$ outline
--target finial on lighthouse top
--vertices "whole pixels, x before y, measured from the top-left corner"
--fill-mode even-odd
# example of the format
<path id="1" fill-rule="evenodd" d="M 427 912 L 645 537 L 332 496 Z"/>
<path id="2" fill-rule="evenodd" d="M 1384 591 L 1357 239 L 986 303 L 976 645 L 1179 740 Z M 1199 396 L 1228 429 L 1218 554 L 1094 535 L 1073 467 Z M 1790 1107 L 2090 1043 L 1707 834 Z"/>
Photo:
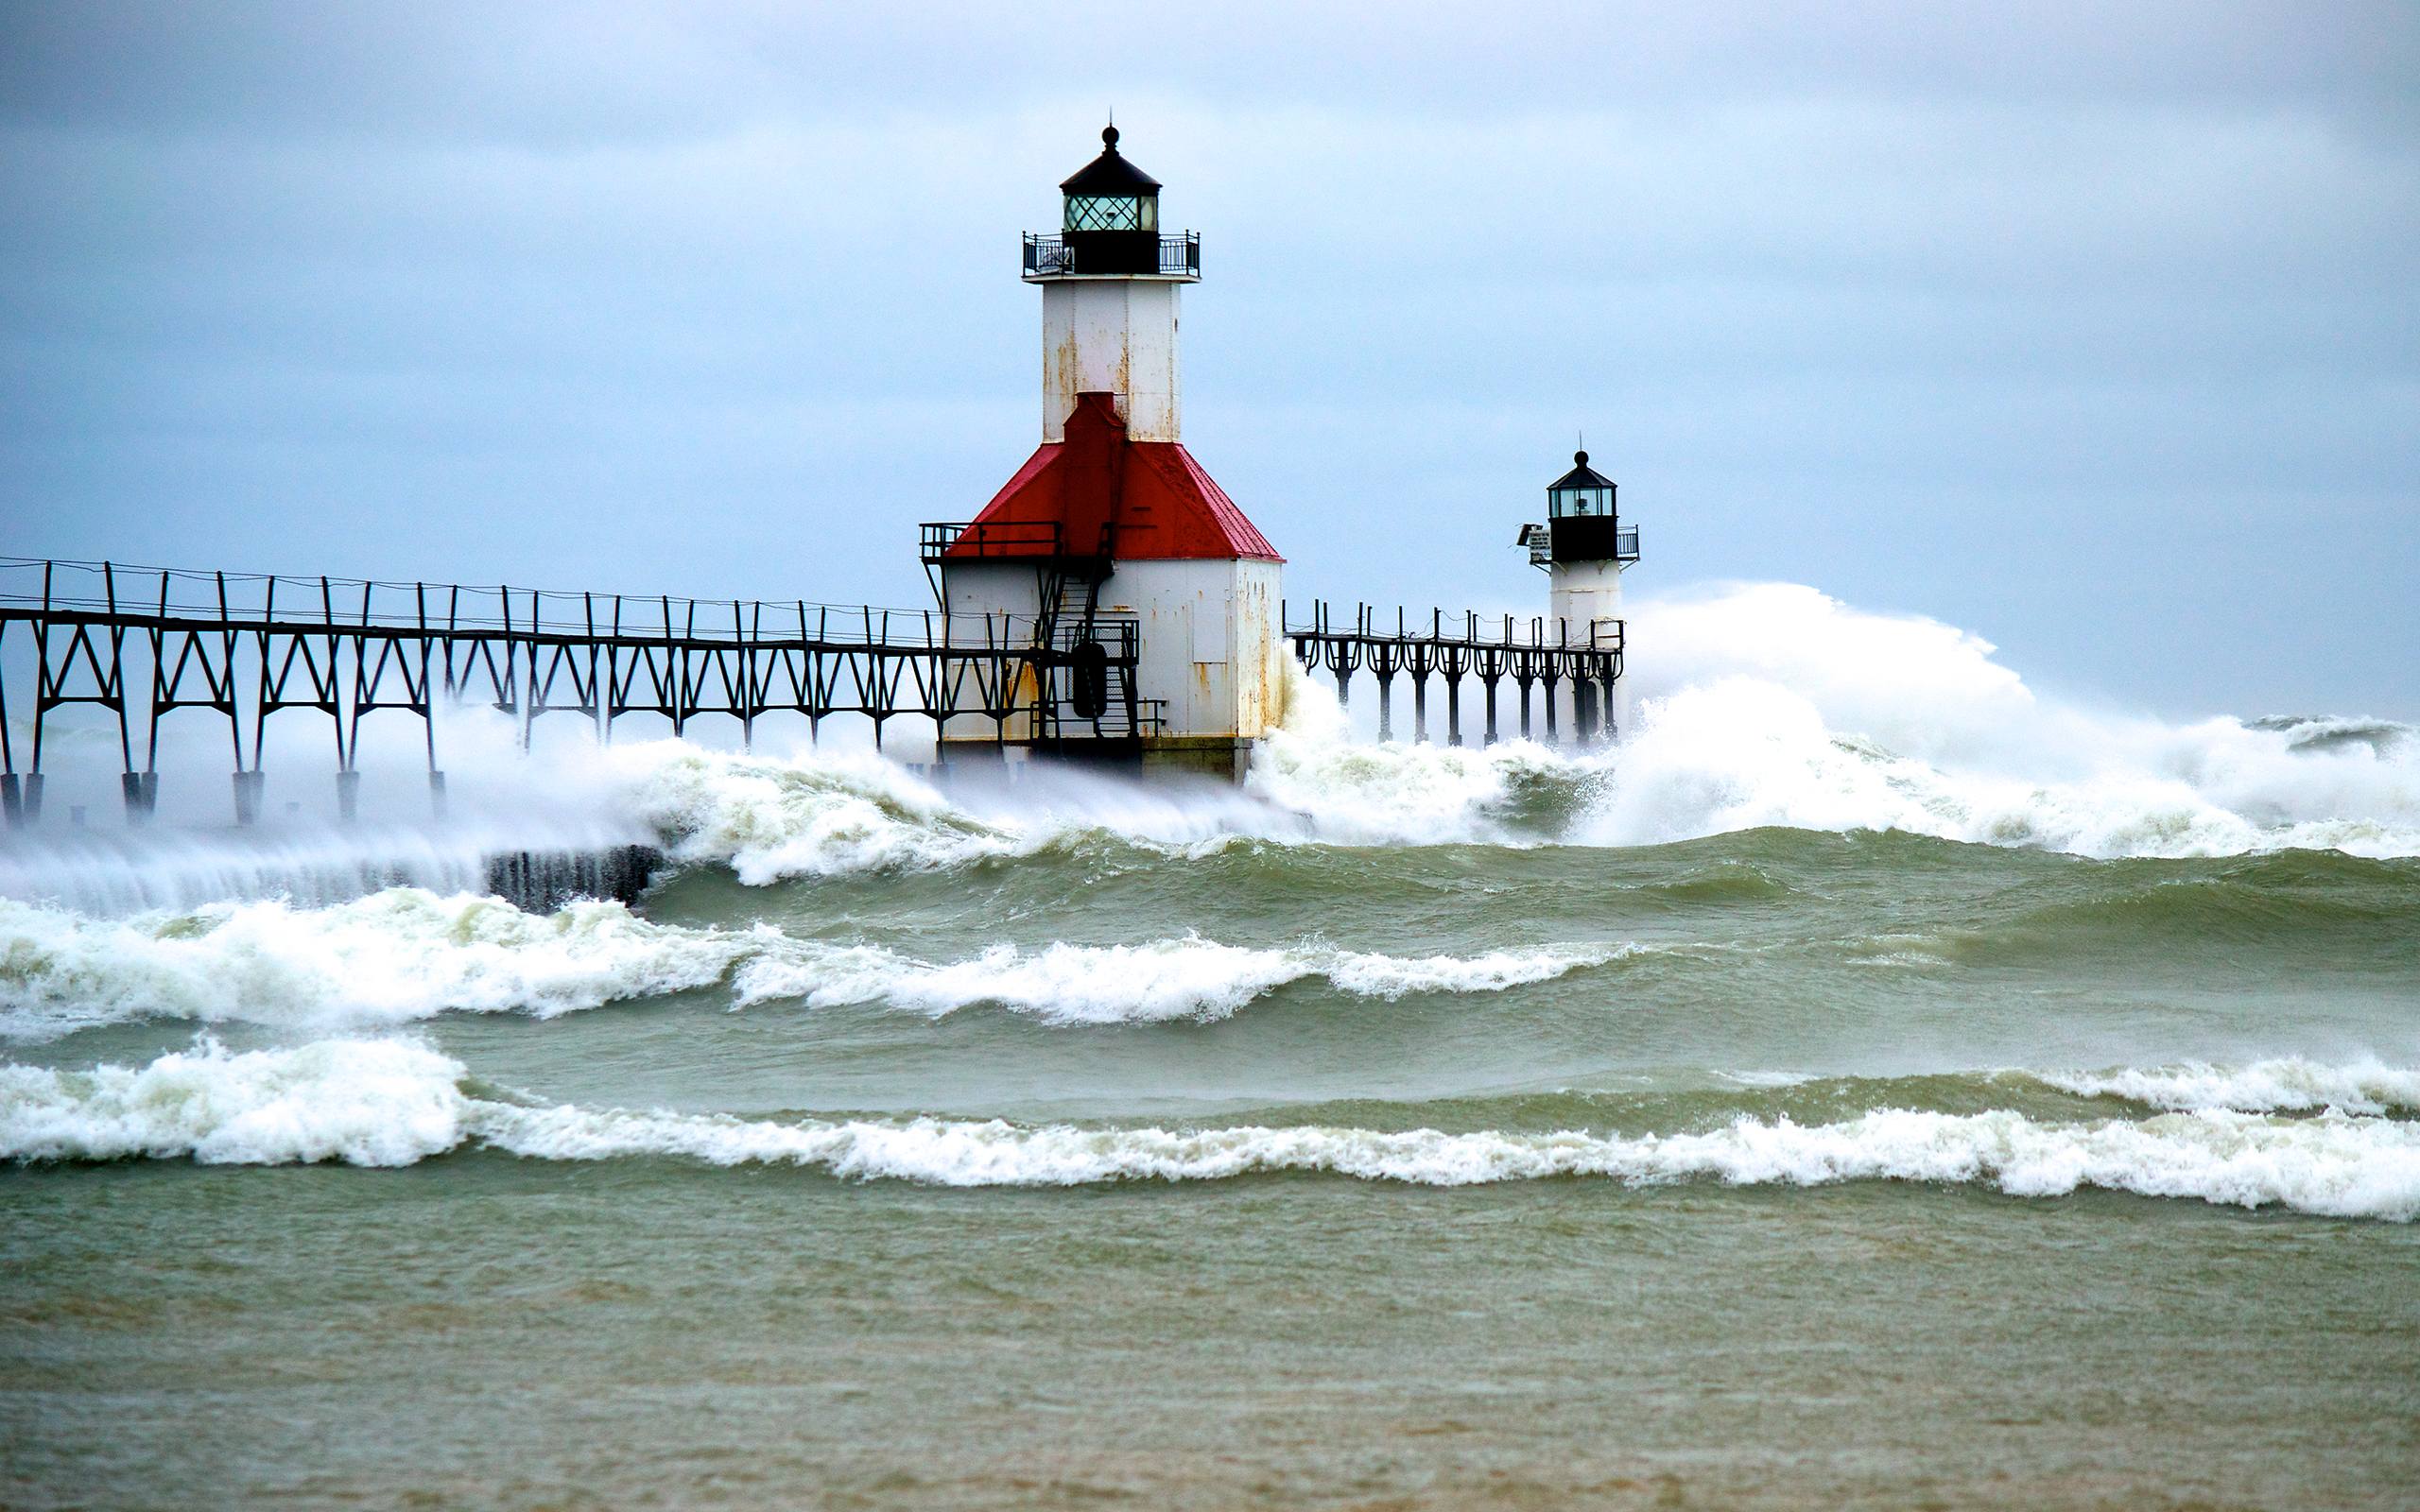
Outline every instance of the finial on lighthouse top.
<path id="1" fill-rule="evenodd" d="M 1589 466 L 1589 455 L 1584 448 L 1575 452 L 1573 469 L 1548 486 L 1549 520 L 1574 516 L 1610 517 L 1614 511 L 1616 486 Z"/>
<path id="2" fill-rule="evenodd" d="M 1080 198 L 1130 201 L 1145 198 L 1155 198 L 1161 184 L 1123 157 L 1118 148 L 1120 133 L 1114 124 L 1104 128 L 1100 134 L 1104 148 L 1097 158 L 1060 184 L 1062 189 L 1071 201 Z M 1117 227 L 1077 226 L 1071 221 L 1068 229 L 1137 229 L 1130 225 Z"/>

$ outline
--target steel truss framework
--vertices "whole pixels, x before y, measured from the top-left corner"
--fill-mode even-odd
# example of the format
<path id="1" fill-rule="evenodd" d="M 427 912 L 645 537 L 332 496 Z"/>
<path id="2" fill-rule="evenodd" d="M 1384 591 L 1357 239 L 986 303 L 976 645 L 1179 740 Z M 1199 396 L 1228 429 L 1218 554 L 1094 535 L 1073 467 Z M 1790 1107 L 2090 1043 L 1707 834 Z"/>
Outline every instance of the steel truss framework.
<path id="1" fill-rule="evenodd" d="M 890 721 L 987 719 L 1004 744 L 1015 723 L 1072 743 L 1150 731 L 1155 714 L 1135 696 L 1136 626 L 1103 616 L 1052 627 L 1024 617 L 754 601 L 724 601 L 180 571 L 0 558 L 0 793 L 10 824 L 30 823 L 41 815 L 45 728 L 54 709 L 94 705 L 115 715 L 128 816 L 138 823 L 157 807 L 159 734 L 166 714 L 205 709 L 227 720 L 237 823 L 251 824 L 261 812 L 263 739 L 271 713 L 315 709 L 332 721 L 339 813 L 351 817 L 358 798 L 358 735 L 366 714 L 399 710 L 422 720 L 431 798 L 443 805 L 439 728 L 448 707 L 488 705 L 515 717 L 523 745 L 542 714 L 578 714 L 609 742 L 615 718 L 639 713 L 666 717 L 677 734 L 702 715 L 735 717 L 747 742 L 767 713 L 803 713 L 815 736 L 826 718 L 856 714 L 871 720 L 878 748 Z M 1073 664 L 1090 667 L 1096 694 L 1081 714 L 1067 707 Z M 30 651 L 32 687 L 8 674 Z"/>

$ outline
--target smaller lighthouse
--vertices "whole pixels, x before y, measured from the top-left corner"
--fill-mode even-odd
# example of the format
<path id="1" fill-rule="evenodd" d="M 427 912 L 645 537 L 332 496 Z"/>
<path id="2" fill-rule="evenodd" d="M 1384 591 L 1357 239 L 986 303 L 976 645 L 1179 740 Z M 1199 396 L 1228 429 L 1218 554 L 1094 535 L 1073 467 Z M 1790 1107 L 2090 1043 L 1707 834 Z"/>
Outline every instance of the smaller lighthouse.
<path id="1" fill-rule="evenodd" d="M 1588 452 L 1576 451 L 1571 470 L 1547 486 L 1547 522 L 1524 525 L 1518 541 L 1549 576 L 1548 640 L 1577 646 L 1620 646 L 1623 636 L 1620 573 L 1640 559 L 1638 530 L 1619 524 L 1616 484 L 1590 467 Z M 1555 727 L 1582 744 L 1611 739 L 1620 733 L 1629 716 L 1627 679 L 1616 677 L 1601 686 L 1578 678 L 1563 683 L 1553 694 Z"/>

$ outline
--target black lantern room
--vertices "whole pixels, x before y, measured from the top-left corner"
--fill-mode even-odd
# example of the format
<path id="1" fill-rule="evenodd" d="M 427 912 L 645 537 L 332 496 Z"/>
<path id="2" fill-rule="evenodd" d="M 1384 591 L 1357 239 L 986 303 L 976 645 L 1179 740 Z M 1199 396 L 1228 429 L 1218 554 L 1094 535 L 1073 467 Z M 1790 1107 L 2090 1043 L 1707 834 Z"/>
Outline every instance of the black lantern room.
<path id="1" fill-rule="evenodd" d="M 1199 278 L 1199 240 L 1193 233 L 1163 238 L 1159 216 L 1160 183 L 1120 154 L 1118 129 L 1113 124 L 1102 130 L 1103 152 L 1060 185 L 1063 198 L 1063 222 L 1058 237 L 1027 236 L 1026 272 L 1028 279 L 1072 276 L 1156 276 L 1189 282 Z"/>
<path id="2" fill-rule="evenodd" d="M 1585 450 L 1574 453 L 1574 467 L 1547 488 L 1550 560 L 1556 562 L 1603 560 L 1634 561 L 1638 558 L 1637 531 L 1621 531 L 1616 523 L 1616 484 L 1590 467 Z"/>

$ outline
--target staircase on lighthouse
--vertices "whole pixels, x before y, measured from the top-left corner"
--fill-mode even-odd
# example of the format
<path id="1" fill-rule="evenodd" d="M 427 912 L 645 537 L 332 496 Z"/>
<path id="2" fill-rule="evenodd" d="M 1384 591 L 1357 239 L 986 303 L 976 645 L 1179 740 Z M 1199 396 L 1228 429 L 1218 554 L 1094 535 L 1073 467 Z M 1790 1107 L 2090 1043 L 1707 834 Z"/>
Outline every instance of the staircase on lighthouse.
<path id="1" fill-rule="evenodd" d="M 1035 751 L 1194 769 L 1235 780 L 1278 711 L 1282 558 L 1181 442 L 1180 291 L 1201 278 L 1199 235 L 1161 231 L 1158 182 L 1123 157 L 1115 126 L 1102 131 L 1102 153 L 1063 183 L 1061 231 L 1024 237 L 1022 278 L 1043 290 L 1042 441 L 971 524 L 925 526 L 925 556 L 943 608 L 955 615 L 1006 614 L 1032 627 L 1037 653 L 1022 676 L 1009 733 L 978 715 L 953 720 L 942 732 L 942 763 L 1010 759 Z M 1136 652 L 1132 687 L 1101 685 L 1102 646 L 1132 638 Z"/>
<path id="2" fill-rule="evenodd" d="M 1532 563 L 1549 574 L 1549 607 L 1545 627 L 1547 641 L 1575 646 L 1620 646 L 1623 630 L 1620 573 L 1640 559 L 1638 530 L 1618 523 L 1616 484 L 1591 468 L 1587 451 L 1576 451 L 1572 469 L 1547 486 L 1547 523 L 1523 525 L 1518 543 L 1529 548 Z M 1628 725 L 1628 679 L 1615 678 L 1601 683 L 1574 677 L 1554 689 L 1548 726 L 1582 743 L 1613 739 Z"/>

